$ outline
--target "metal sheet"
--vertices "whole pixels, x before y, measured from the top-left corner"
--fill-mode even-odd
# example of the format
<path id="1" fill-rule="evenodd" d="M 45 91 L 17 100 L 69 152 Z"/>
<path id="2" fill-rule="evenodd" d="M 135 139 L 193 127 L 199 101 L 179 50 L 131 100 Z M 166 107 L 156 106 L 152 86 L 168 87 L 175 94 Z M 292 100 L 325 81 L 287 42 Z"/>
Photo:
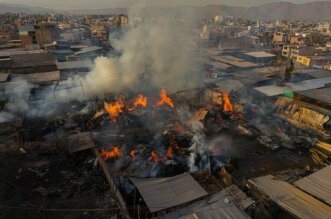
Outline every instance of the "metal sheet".
<path id="1" fill-rule="evenodd" d="M 207 195 L 207 193 L 195 180 L 189 173 L 186 173 L 172 177 L 164 178 L 159 178 L 141 179 L 129 178 L 135 185 L 139 191 L 148 207 L 151 212 L 156 212 L 165 209 L 173 207 L 192 201 Z"/>
<path id="2" fill-rule="evenodd" d="M 314 173 L 295 182 L 294 185 L 298 187 L 306 192 L 330 205 L 331 205 L 331 165 L 328 166 Z"/>
<path id="3" fill-rule="evenodd" d="M 328 206 L 308 194 L 304 192 L 292 185 L 286 182 L 278 180 L 273 179 L 273 175 L 268 175 L 266 176 L 248 180 L 248 182 L 253 185 L 262 192 L 269 196 L 271 200 L 272 200 L 277 204 L 283 209 L 299 218 L 306 219 L 311 219 L 330 218 L 331 207 Z"/>

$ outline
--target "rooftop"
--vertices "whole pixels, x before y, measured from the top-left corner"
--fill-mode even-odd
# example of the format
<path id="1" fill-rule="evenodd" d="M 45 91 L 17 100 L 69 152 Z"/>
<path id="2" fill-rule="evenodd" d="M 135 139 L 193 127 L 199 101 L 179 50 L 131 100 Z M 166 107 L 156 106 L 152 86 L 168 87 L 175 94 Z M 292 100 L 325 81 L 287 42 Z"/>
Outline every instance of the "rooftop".
<path id="1" fill-rule="evenodd" d="M 17 27 L 20 33 L 21 32 L 30 32 L 35 31 L 34 26 L 32 25 L 21 25 Z"/>
<path id="2" fill-rule="evenodd" d="M 257 51 L 253 52 L 249 52 L 244 54 L 257 58 L 264 58 L 271 57 L 275 57 L 275 55 L 264 51 Z"/>
<path id="3" fill-rule="evenodd" d="M 140 179 L 130 178 L 134 185 L 136 186 L 148 207 L 151 212 L 156 212 L 165 209 L 173 207 L 192 201 L 207 195 L 207 193 L 189 173 L 186 173 L 172 177 L 162 178 L 158 178 Z"/>
<path id="4" fill-rule="evenodd" d="M 298 187 L 302 190 L 323 201 L 330 205 L 331 205 L 331 165 L 328 166 L 314 173 L 295 182 L 294 185 Z"/>
<path id="5" fill-rule="evenodd" d="M 34 54 L 24 55 L 15 55 L 11 57 L 12 61 L 12 68 L 20 68 L 38 66 L 43 66 L 54 65 L 56 64 L 56 60 L 54 55 L 53 54 L 45 53 L 32 53 Z"/>
<path id="6" fill-rule="evenodd" d="M 92 61 L 88 60 L 82 60 L 80 61 L 73 61 L 61 62 L 57 62 L 56 64 L 59 70 L 67 70 L 72 69 L 89 68 L 93 66 L 93 65 Z"/>
<path id="7" fill-rule="evenodd" d="M 165 215 L 161 217 L 162 219 L 193 218 L 205 219 L 210 218 L 227 218 L 246 219 L 250 218 L 244 211 L 237 206 L 235 201 L 233 197 L 227 189 L 222 190 L 222 191 L 215 194 L 214 195 L 187 207 Z"/>
<path id="8" fill-rule="evenodd" d="M 274 179 L 273 175 L 268 175 L 262 177 L 251 179 L 248 182 L 253 185 L 259 190 L 264 193 L 280 207 L 286 211 L 299 218 L 306 219 L 330 218 L 331 207 L 325 204 L 290 184 L 286 182 Z"/>

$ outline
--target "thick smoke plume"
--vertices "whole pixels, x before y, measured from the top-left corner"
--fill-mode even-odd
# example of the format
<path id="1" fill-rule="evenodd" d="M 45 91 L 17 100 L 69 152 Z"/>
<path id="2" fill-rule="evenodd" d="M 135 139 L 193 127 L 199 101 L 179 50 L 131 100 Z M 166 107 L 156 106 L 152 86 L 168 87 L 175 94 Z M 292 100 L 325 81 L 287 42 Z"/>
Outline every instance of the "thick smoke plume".
<path id="1" fill-rule="evenodd" d="M 115 39 L 111 39 L 111 44 L 115 50 L 119 55 L 112 55 L 112 57 L 99 57 L 94 60 L 95 65 L 85 78 L 73 78 L 61 82 L 59 86 L 55 89 L 54 85 L 44 89 L 35 95 L 38 97 L 39 103 L 34 106 L 27 106 L 26 97 L 22 97 L 20 104 L 18 97 L 8 108 L 9 112 L 25 111 L 26 115 L 31 116 L 45 116 L 54 113 L 61 104 L 74 100 L 85 100 L 91 97 L 104 94 L 117 94 L 124 91 L 143 92 L 152 92 L 163 87 L 172 92 L 183 89 L 197 87 L 201 82 L 200 59 L 199 52 L 195 49 L 193 41 L 194 35 L 191 21 L 193 17 L 189 17 L 185 14 L 185 19 L 178 13 L 172 13 L 171 7 L 164 10 L 158 10 L 158 14 L 154 14 L 152 8 L 160 6 L 154 1 L 140 1 L 128 8 L 128 15 L 130 23 L 128 27 L 123 29 L 123 35 L 119 38 Z M 18 94 L 29 94 L 31 88 L 26 86 L 21 87 Z M 72 89 L 61 89 L 60 87 L 69 87 Z"/>

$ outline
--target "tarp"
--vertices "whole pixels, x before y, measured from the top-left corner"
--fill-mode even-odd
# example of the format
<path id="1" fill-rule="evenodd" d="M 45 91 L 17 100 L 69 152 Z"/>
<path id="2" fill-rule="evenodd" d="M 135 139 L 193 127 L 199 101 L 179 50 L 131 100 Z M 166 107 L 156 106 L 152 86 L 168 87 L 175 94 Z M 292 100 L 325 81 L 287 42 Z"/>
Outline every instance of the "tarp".
<path id="1" fill-rule="evenodd" d="M 330 205 L 331 205 L 331 165 L 328 166 L 314 173 L 295 182 L 294 185 L 315 197 L 325 202 Z M 331 216 L 331 211 L 330 214 Z"/>
<path id="2" fill-rule="evenodd" d="M 261 177 L 252 179 L 251 178 L 248 182 L 253 185 L 259 190 L 269 196 L 271 200 L 272 200 L 284 210 L 299 218 L 306 219 L 313 219 L 330 218 L 331 207 L 330 207 L 306 193 L 302 191 L 294 186 L 286 182 L 278 180 L 273 179 L 273 175 L 269 175 Z"/>
<path id="3" fill-rule="evenodd" d="M 185 173 L 174 177 L 160 178 L 153 178 L 143 179 L 129 178 L 137 188 L 144 200 L 151 213 L 165 209 L 177 206 L 198 199 L 208 194 L 189 173 Z"/>

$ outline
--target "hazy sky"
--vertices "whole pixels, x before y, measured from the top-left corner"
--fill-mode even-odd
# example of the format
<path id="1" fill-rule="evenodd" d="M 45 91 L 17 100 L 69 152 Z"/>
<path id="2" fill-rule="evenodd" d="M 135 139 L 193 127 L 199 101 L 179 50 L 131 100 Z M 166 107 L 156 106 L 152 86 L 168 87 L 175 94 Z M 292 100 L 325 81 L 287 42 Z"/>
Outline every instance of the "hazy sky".
<path id="1" fill-rule="evenodd" d="M 0 0 L 0 2 L 5 3 L 5 2 L 9 3 L 22 4 L 32 6 L 36 6 L 52 8 L 59 9 L 81 9 L 88 8 L 88 9 L 122 7 L 127 7 L 130 3 L 140 1 L 138 0 Z M 303 3 L 315 1 L 319 0 L 175 0 L 171 1 L 167 0 L 155 0 L 153 1 L 171 2 L 183 4 L 215 4 L 215 3 L 219 4 L 223 4 L 241 6 L 251 6 L 269 3 L 284 1 L 296 3 Z M 327 0 L 327 1 L 331 1 L 331 0 Z"/>

